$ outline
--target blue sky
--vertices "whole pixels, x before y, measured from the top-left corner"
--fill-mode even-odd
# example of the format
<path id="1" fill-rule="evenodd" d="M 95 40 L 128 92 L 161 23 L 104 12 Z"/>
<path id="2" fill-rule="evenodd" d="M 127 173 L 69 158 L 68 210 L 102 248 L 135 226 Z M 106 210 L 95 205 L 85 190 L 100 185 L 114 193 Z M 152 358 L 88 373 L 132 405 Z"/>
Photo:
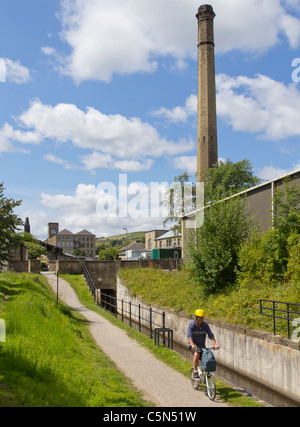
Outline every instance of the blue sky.
<path id="1" fill-rule="evenodd" d="M 194 175 L 196 163 L 197 30 L 196 14 L 201 2 L 191 0 L 2 0 L 0 19 L 0 181 L 4 183 L 7 196 L 24 200 L 17 213 L 24 219 L 29 216 L 33 235 L 46 239 L 48 221 L 59 222 L 61 227 L 76 232 L 86 228 L 98 236 L 118 234 L 126 227 L 129 231 L 148 230 L 162 227 L 163 218 L 148 214 L 106 217 L 99 210 L 115 199 L 120 203 L 119 189 L 125 174 L 130 191 L 129 197 L 141 212 L 147 208 L 145 201 L 151 198 L 151 182 L 172 184 L 174 177 L 186 171 Z M 249 158 L 257 176 L 266 181 L 300 168 L 300 58 L 300 0 L 210 0 L 216 14 L 215 23 L 217 98 L 219 158 L 237 161 Z M 102 190 L 106 181 L 117 188 L 109 200 Z M 136 182 L 143 183 L 144 197 L 133 197 Z"/>

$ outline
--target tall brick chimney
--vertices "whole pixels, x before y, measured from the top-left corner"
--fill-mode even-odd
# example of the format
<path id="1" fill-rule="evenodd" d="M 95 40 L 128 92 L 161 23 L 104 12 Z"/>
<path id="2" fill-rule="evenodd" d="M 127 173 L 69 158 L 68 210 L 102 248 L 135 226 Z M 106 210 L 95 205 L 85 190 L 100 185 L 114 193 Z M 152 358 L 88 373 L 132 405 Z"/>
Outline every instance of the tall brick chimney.
<path id="1" fill-rule="evenodd" d="M 198 113 L 197 158 L 197 182 L 205 182 L 205 175 L 208 169 L 218 162 L 217 124 L 216 101 L 215 66 L 214 22 L 215 14 L 211 5 L 203 5 L 199 7 L 197 16 L 198 22 Z"/>

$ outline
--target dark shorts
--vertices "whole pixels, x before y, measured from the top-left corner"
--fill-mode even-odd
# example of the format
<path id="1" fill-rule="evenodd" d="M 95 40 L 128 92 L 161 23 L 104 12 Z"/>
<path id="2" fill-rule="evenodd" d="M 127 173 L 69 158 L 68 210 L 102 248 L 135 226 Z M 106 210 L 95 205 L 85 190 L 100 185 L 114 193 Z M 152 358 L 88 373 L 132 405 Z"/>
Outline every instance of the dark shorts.
<path id="1" fill-rule="evenodd" d="M 189 348 L 189 349 L 194 356 L 195 352 L 200 353 L 200 361 L 202 357 L 203 349 L 206 347 L 200 348 L 197 350 L 196 351 L 194 350 L 193 349 L 190 345 Z"/>

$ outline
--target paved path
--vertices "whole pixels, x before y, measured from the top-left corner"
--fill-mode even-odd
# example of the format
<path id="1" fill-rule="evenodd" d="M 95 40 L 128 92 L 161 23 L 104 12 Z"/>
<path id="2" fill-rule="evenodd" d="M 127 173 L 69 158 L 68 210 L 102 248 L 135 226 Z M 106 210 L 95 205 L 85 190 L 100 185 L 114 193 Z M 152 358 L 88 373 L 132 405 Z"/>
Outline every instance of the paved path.
<path id="1" fill-rule="evenodd" d="M 116 365 L 123 374 L 130 379 L 136 388 L 140 390 L 146 400 L 151 402 L 158 407 L 228 407 L 224 402 L 211 402 L 203 391 L 197 391 L 192 388 L 189 378 L 177 372 L 162 362 L 156 359 L 149 351 L 127 336 L 126 332 L 115 326 L 98 314 L 84 307 L 79 301 L 75 292 L 67 282 L 60 278 L 59 281 L 59 298 L 73 309 L 81 313 L 90 323 L 90 330 L 97 344 L 102 350 Z M 44 273 L 55 293 L 57 288 L 57 281 L 56 274 Z"/>

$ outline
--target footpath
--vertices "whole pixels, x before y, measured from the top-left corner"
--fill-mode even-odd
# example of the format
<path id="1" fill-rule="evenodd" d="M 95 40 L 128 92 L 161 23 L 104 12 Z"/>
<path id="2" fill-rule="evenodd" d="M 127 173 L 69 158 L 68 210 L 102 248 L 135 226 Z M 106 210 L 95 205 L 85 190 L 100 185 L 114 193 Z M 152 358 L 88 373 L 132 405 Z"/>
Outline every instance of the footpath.
<path id="1" fill-rule="evenodd" d="M 211 402 L 203 390 L 199 391 L 193 389 L 189 379 L 155 358 L 149 351 L 127 336 L 126 332 L 112 324 L 100 315 L 88 309 L 81 304 L 75 292 L 69 284 L 69 283 L 59 277 L 59 298 L 72 309 L 78 311 L 87 319 L 90 324 L 90 331 L 97 344 L 101 349 L 116 365 L 119 371 L 123 373 L 143 395 L 144 399 L 152 403 L 157 407 L 172 407 L 176 408 L 197 407 L 229 407 L 223 402 L 219 401 Z M 57 279 L 56 275 L 48 272 L 44 274 L 55 293 L 57 289 Z"/>

